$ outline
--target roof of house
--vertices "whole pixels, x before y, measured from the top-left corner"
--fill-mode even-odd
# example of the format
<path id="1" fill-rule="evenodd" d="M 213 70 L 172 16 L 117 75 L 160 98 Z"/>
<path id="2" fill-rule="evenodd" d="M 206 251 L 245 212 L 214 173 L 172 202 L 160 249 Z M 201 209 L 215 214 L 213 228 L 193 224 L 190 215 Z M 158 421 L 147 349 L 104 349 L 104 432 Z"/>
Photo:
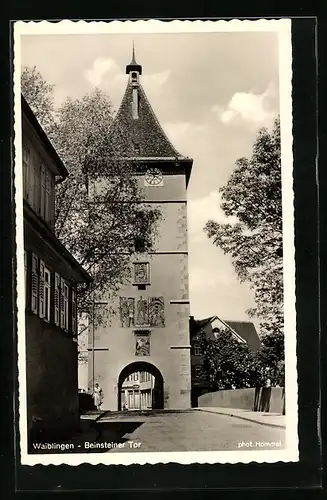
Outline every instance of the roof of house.
<path id="1" fill-rule="evenodd" d="M 30 123 L 37 134 L 41 143 L 42 143 L 50 157 L 51 157 L 58 170 L 58 175 L 60 175 L 63 179 L 67 177 L 69 173 L 56 151 L 51 142 L 38 121 L 34 113 L 26 100 L 21 93 L 21 99 L 22 111 Z"/>
<path id="2" fill-rule="evenodd" d="M 190 320 L 190 332 L 193 337 L 196 334 L 209 323 L 212 323 L 216 320 L 220 321 L 222 325 L 225 325 L 225 327 L 230 327 L 232 333 L 236 336 L 240 337 L 240 342 L 242 338 L 251 350 L 255 351 L 261 349 L 261 342 L 255 327 L 252 322 L 243 321 L 239 321 L 221 320 L 218 316 L 213 316 L 200 320 L 196 320 L 191 315 Z"/>
<path id="3" fill-rule="evenodd" d="M 231 328 L 237 332 L 239 336 L 243 338 L 246 342 L 249 348 L 254 351 L 261 349 L 261 342 L 257 332 L 255 326 L 252 322 L 242 321 L 236 321 L 224 320 L 226 324 L 228 324 Z"/>
<path id="4" fill-rule="evenodd" d="M 217 316 L 212 316 L 201 320 L 197 320 L 192 316 L 190 316 L 190 324 L 191 334 L 193 335 L 197 333 L 208 324 L 212 322 L 216 317 Z"/>

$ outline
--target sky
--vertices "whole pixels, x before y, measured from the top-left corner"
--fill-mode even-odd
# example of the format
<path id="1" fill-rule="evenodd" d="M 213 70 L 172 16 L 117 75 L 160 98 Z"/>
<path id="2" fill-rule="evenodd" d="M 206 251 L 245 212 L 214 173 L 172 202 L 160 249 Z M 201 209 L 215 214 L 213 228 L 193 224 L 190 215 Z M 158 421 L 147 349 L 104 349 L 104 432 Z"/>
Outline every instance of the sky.
<path id="1" fill-rule="evenodd" d="M 135 44 L 137 62 L 143 66 L 141 82 L 154 111 L 168 137 L 180 153 L 194 159 L 192 174 L 188 189 L 189 262 L 191 314 L 198 318 L 216 315 L 226 320 L 248 320 L 247 309 L 254 306 L 253 293 L 248 284 L 239 282 L 230 258 L 212 243 L 203 230 L 206 221 L 229 222 L 220 207 L 221 199 L 218 191 L 228 180 L 238 158 L 250 156 L 257 132 L 263 126 L 270 128 L 279 111 L 279 70 L 277 33 L 272 32 L 222 32 L 208 33 L 45 35 L 25 35 L 21 37 L 21 65 L 36 66 L 46 81 L 55 85 L 54 96 L 57 106 L 67 97 L 80 97 L 98 87 L 110 95 L 115 110 L 119 107 L 127 82 L 125 67 L 130 62 L 133 40 Z"/>

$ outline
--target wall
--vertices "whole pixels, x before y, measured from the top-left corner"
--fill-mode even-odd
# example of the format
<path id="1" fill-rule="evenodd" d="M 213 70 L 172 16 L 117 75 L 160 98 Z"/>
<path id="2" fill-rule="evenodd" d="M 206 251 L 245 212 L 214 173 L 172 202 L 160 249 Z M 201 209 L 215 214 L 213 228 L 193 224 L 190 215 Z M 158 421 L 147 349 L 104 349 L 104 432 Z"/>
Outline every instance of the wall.
<path id="1" fill-rule="evenodd" d="M 85 390 L 88 390 L 88 335 L 88 316 L 85 314 L 79 316 L 78 321 L 78 347 L 79 351 L 78 372 L 78 387 Z"/>
<path id="2" fill-rule="evenodd" d="M 77 345 L 70 336 L 52 324 L 48 324 L 31 313 L 26 313 L 26 363 L 27 385 L 27 410 L 28 426 L 31 430 L 33 420 L 37 418 L 37 423 L 33 425 L 35 431 L 40 429 L 44 437 L 48 436 L 53 439 L 61 437 L 75 429 L 79 420 L 77 375 Z"/>
<path id="3" fill-rule="evenodd" d="M 258 389 L 252 388 L 211 392 L 203 395 L 198 398 L 198 407 L 211 407 L 234 408 L 255 411 L 262 411 L 276 413 L 283 413 L 284 403 L 284 388 L 262 388 Z"/>
<path id="4" fill-rule="evenodd" d="M 78 388 L 81 389 L 88 390 L 88 365 L 87 360 L 84 362 L 79 362 L 78 367 Z"/>
<path id="5" fill-rule="evenodd" d="M 120 373 L 128 365 L 136 361 L 144 361 L 152 364 L 160 371 L 164 380 L 164 390 L 165 408 L 174 409 L 190 408 L 191 379 L 190 374 L 188 273 L 187 236 L 186 197 L 185 176 L 181 174 L 164 176 L 164 186 L 158 187 L 144 188 L 146 200 L 162 210 L 163 217 L 161 222 L 158 239 L 154 253 L 139 256 L 131 261 L 150 261 L 150 285 L 143 291 L 128 283 L 118 295 L 135 298 L 164 297 L 165 309 L 165 327 L 150 327 L 150 356 L 135 356 L 136 341 L 134 331 L 137 327 L 121 328 L 119 314 L 119 298 L 109 303 L 114 311 L 94 332 L 94 364 L 95 380 L 103 389 L 104 395 L 103 408 L 117 411 L 117 386 Z M 92 387 L 92 350 L 89 354 L 89 386 Z M 90 328 L 89 348 L 92 347 L 93 328 Z M 104 295 L 100 301 L 111 300 Z M 138 179 L 142 186 L 143 177 Z"/>

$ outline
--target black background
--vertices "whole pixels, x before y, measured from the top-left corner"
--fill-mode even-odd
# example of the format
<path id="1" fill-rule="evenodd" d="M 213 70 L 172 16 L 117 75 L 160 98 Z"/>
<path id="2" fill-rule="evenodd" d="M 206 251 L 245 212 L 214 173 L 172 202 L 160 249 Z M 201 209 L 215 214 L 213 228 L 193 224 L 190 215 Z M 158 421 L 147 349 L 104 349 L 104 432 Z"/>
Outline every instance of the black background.
<path id="1" fill-rule="evenodd" d="M 321 455 L 317 409 L 320 403 L 319 375 L 320 333 L 326 320 L 323 312 L 327 288 L 325 264 L 323 258 L 319 267 L 318 252 L 325 247 L 327 210 L 325 206 L 324 193 L 326 178 L 323 167 L 325 163 L 326 122 L 324 87 L 323 83 L 327 65 L 325 54 L 326 30 L 322 13 L 316 20 L 317 11 L 301 8 L 284 13 L 285 17 L 308 16 L 312 18 L 294 17 L 292 24 L 293 76 L 293 111 L 296 273 L 298 353 L 300 462 L 287 464 L 190 465 L 186 466 L 175 464 L 139 466 L 92 466 L 84 464 L 77 467 L 61 466 L 20 466 L 13 434 L 19 432 L 13 423 L 19 412 L 14 413 L 16 380 L 16 317 L 10 312 L 15 310 L 15 230 L 12 199 L 13 193 L 12 144 L 12 26 L 9 20 L 48 19 L 110 19 L 167 18 L 188 19 L 234 17 L 240 18 L 281 17 L 283 13 L 271 2 L 266 2 L 251 15 L 249 5 L 242 4 L 240 8 L 218 8 L 215 2 L 204 2 L 193 6 L 180 4 L 173 6 L 166 2 L 156 8 L 143 2 L 118 2 L 101 6 L 93 2 L 86 4 L 77 1 L 35 2 L 16 1 L 11 3 L 9 17 L 1 16 L 1 73 L 0 168 L 1 292 L 1 397 L 1 465 L 1 489 L 5 499 L 15 494 L 31 497 L 42 491 L 41 496 L 56 492 L 83 491 L 87 498 L 93 498 L 111 489 L 110 496 L 122 496 L 134 492 L 133 497 L 142 498 L 167 495 L 173 490 L 193 498 L 222 495 L 217 489 L 225 489 L 224 497 L 238 494 L 248 498 L 275 498 L 283 493 L 274 489 L 282 489 L 288 497 L 315 498 L 321 493 Z M 319 172 L 317 168 L 317 131 L 319 121 Z M 320 236 L 318 239 L 318 190 L 320 207 Z M 317 114 L 318 88 L 320 101 L 319 108 L 321 115 Z M 320 51 L 317 60 L 317 43 Z"/>

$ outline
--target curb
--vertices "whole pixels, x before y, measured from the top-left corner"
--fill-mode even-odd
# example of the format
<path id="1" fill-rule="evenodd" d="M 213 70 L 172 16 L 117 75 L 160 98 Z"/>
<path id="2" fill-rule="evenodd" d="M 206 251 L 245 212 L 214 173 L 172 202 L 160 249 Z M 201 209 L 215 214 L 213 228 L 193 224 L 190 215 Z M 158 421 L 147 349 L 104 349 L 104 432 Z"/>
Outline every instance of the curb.
<path id="1" fill-rule="evenodd" d="M 265 426 L 286 429 L 286 425 L 275 424 L 267 422 L 261 422 L 261 421 L 246 417 L 233 413 L 222 412 L 209 410 L 199 408 L 199 411 L 202 411 L 214 414 L 224 415 L 236 418 L 247 421 L 256 423 Z"/>
<path id="2" fill-rule="evenodd" d="M 104 410 L 106 411 L 102 411 L 102 413 L 96 418 L 94 422 L 96 423 L 102 419 L 102 418 L 107 416 L 110 412 L 111 413 L 109 410 Z"/>

